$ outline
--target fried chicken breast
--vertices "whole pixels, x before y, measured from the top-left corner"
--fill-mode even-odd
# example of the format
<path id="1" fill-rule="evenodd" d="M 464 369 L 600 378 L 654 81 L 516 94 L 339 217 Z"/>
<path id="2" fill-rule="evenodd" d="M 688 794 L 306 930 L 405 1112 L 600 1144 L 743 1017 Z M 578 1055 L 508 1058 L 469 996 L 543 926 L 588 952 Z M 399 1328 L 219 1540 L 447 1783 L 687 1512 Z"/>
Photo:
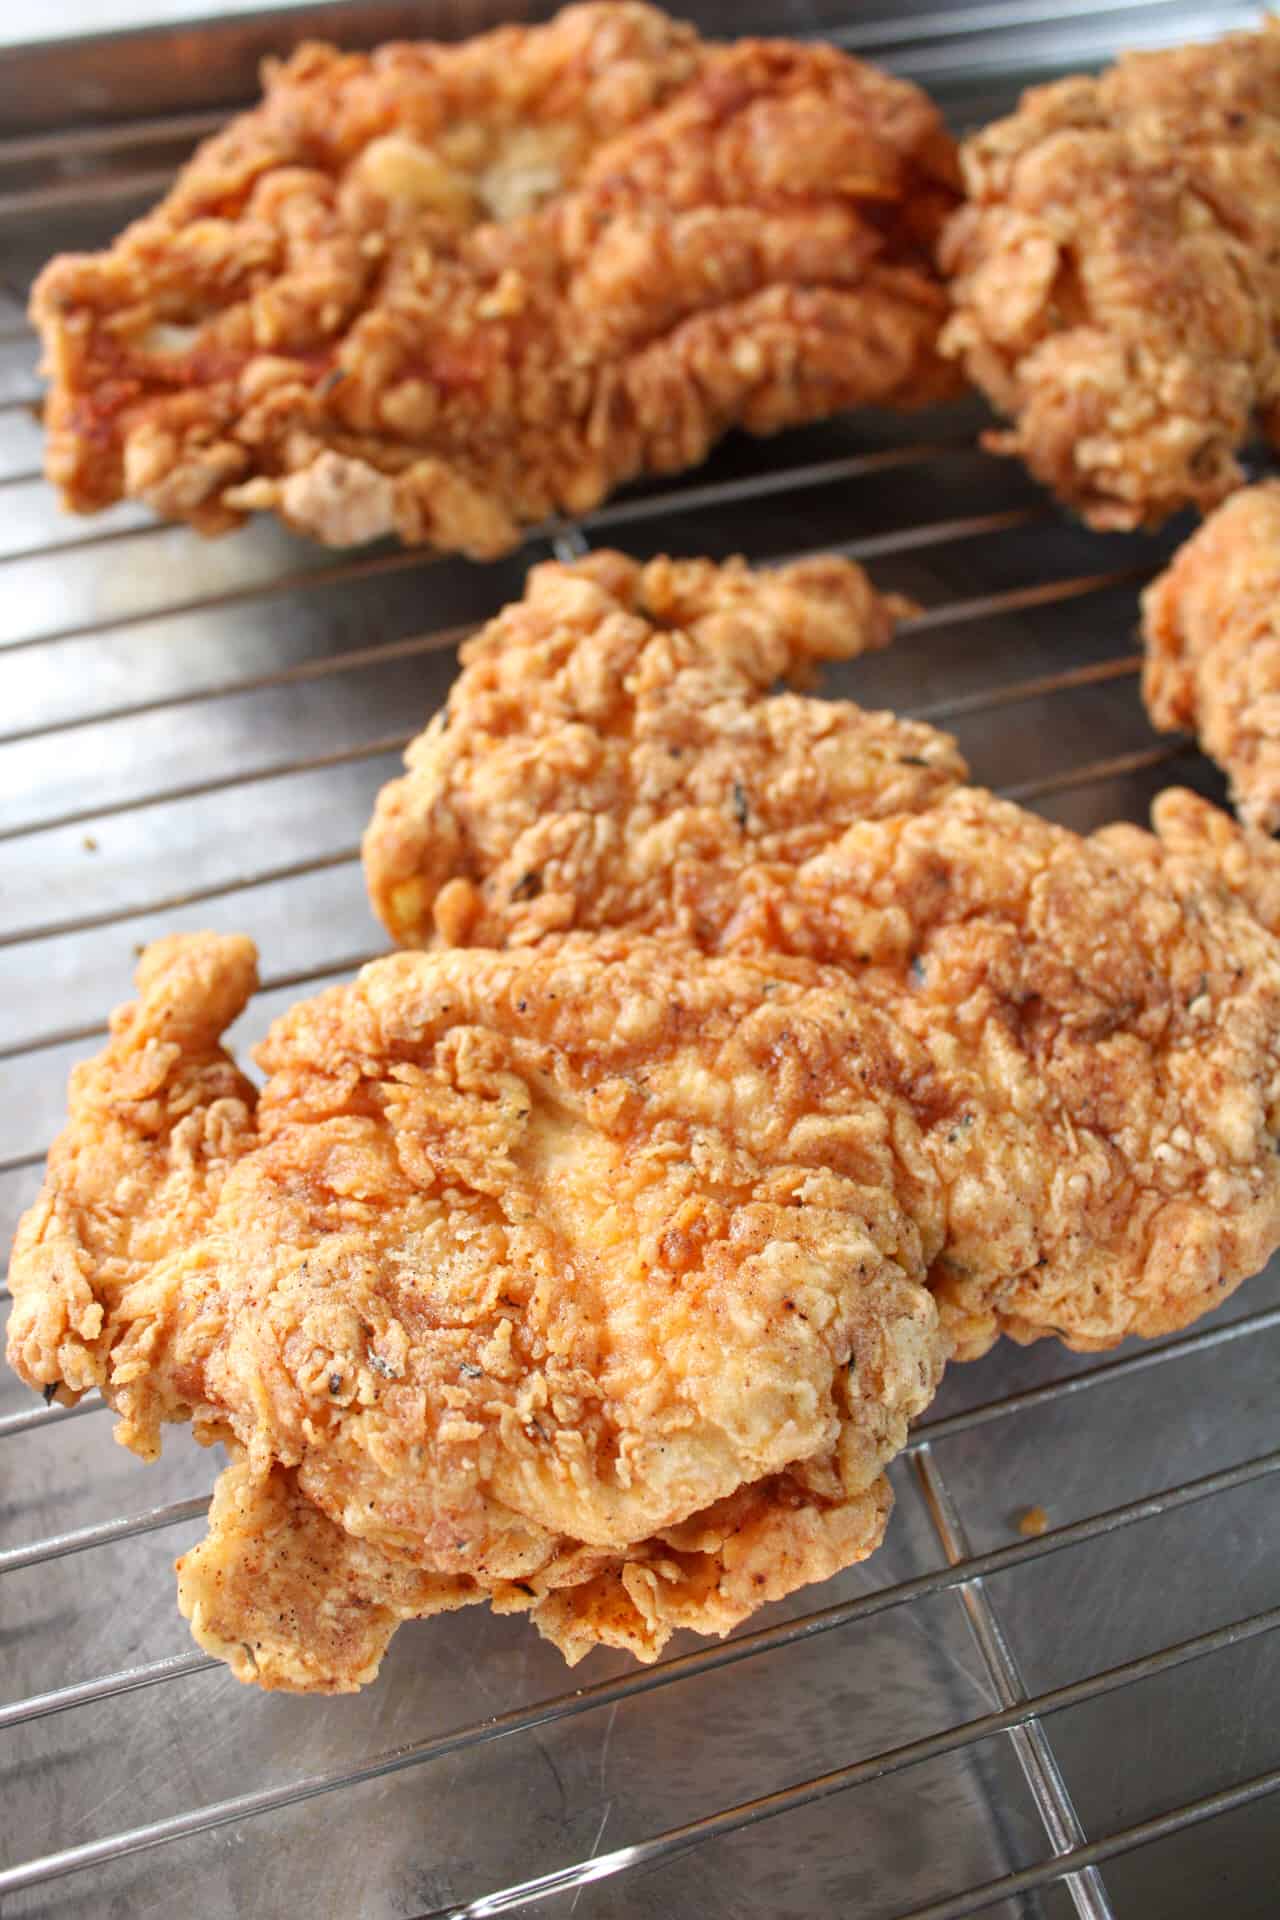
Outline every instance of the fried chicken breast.
<path id="1" fill-rule="evenodd" d="M 758 858 L 798 861 L 866 812 L 892 813 L 965 777 L 964 764 L 941 734 L 852 706 L 771 692 L 779 679 L 803 679 L 823 660 L 846 659 L 887 642 L 906 603 L 877 595 L 860 567 L 833 556 L 755 572 L 742 562 L 656 560 L 645 566 L 604 550 L 569 566 L 549 562 L 530 571 L 525 598 L 508 606 L 460 651 L 463 667 L 445 707 L 407 751 L 408 775 L 384 788 L 363 844 L 373 907 L 398 943 L 505 945 L 575 926 L 625 925 L 637 931 L 694 931 L 683 893 L 697 870 L 725 875 Z"/>
<path id="2" fill-rule="evenodd" d="M 602 1641 L 652 1659 L 677 1625 L 721 1633 L 765 1601 L 862 1558 L 878 1544 L 891 1502 L 882 1472 L 938 1381 L 945 1347 L 924 1275 L 943 1234 L 943 1194 L 921 1145 L 936 1096 L 926 1051 L 835 972 L 799 960 L 716 957 L 625 933 L 519 951 L 393 955 L 278 1020 L 257 1055 L 269 1078 L 257 1099 L 218 1042 L 254 982 L 253 947 L 241 938 L 187 935 L 149 948 L 139 971 L 140 1000 L 115 1016 L 107 1050 L 73 1076 L 70 1121 L 14 1247 L 9 1358 L 27 1382 L 71 1398 L 97 1385 L 120 1414 L 119 1438 L 150 1458 L 166 1421 L 190 1419 L 199 1438 L 232 1446 L 206 1540 L 181 1562 L 181 1599 L 199 1640 L 263 1686 L 340 1691 L 369 1679 L 398 1620 L 480 1600 L 530 1614 L 571 1660 Z"/>
<path id="3" fill-rule="evenodd" d="M 1236 454 L 1256 419 L 1275 438 L 1280 373 L 1280 25 L 1268 21 L 1260 31 L 1174 51 L 1128 54 L 1100 78 L 1077 77 L 1027 91 L 1016 114 L 973 135 L 961 152 L 968 202 L 946 229 L 939 258 L 952 280 L 954 311 L 942 344 L 1013 425 L 987 442 L 998 451 L 1020 454 L 1041 479 L 1099 529 L 1155 524 L 1186 503 L 1208 510 L 1243 481 Z"/>
<path id="4" fill-rule="evenodd" d="M 974 1357 L 1004 1332 L 1025 1341 L 1051 1333 L 1084 1350 L 1184 1326 L 1263 1265 L 1280 1238 L 1280 947 L 1221 877 L 1232 860 L 1195 828 L 1195 859 L 1149 835 L 1086 840 L 971 786 L 953 742 L 930 727 L 770 688 L 781 673 L 859 648 L 858 600 L 847 572 L 792 577 L 600 556 L 535 572 L 527 597 L 475 641 L 445 710 L 408 752 L 410 773 L 383 793 L 365 843 L 372 898 L 401 941 L 517 945 L 568 929 L 643 928 L 717 954 L 798 955 L 841 971 L 861 1005 L 875 1007 L 928 1055 L 935 1103 L 921 1146 L 946 1197 L 947 1228 L 929 1276 L 958 1354 Z"/>
<path id="5" fill-rule="evenodd" d="M 201 147 L 163 203 L 100 255 L 59 257 L 41 275 L 31 304 L 50 378 L 47 471 L 71 509 L 90 513 L 125 496 L 214 533 L 263 508 L 329 545 L 350 546 L 387 534 L 485 558 L 557 511 L 581 515 L 628 478 L 693 466 L 732 425 L 760 434 L 860 405 L 924 403 L 951 389 L 956 376 L 934 351 L 946 300 L 931 259 L 942 220 L 959 198 L 954 147 L 922 92 L 825 46 L 748 40 L 724 47 L 632 0 L 592 0 L 535 27 L 507 27 L 459 45 L 395 44 L 364 56 L 312 45 L 265 71 L 265 100 Z"/>
<path id="6" fill-rule="evenodd" d="M 1163 730 L 1195 730 L 1203 748 L 1228 774 L 1233 799 L 1246 824 L 1271 833 L 1280 825 L 1280 482 L 1273 481 L 1238 492 L 1214 513 L 1143 596 L 1143 634 L 1147 649 L 1142 691 L 1153 722 Z"/>
<path id="7" fill-rule="evenodd" d="M 1280 944 L 1252 913 L 1248 893 L 1228 889 L 1200 831 L 1194 861 L 1146 834 L 1136 858 L 1103 834 L 1084 839 L 975 788 L 953 791 L 916 815 L 862 822 L 798 869 L 749 872 L 739 901 L 713 906 L 706 919 L 723 926 L 719 944 L 737 949 L 779 945 L 834 963 L 925 1047 L 947 1096 L 925 1147 L 948 1195 L 948 1236 L 929 1276 L 958 1358 L 977 1357 L 1002 1333 L 1024 1343 L 1053 1333 L 1078 1351 L 1106 1349 L 1129 1335 L 1157 1336 L 1188 1325 L 1265 1265 L 1280 1242 Z M 1240 830 L 1212 809 L 1225 836 Z M 1167 829 L 1170 809 L 1156 808 L 1157 827 Z"/>

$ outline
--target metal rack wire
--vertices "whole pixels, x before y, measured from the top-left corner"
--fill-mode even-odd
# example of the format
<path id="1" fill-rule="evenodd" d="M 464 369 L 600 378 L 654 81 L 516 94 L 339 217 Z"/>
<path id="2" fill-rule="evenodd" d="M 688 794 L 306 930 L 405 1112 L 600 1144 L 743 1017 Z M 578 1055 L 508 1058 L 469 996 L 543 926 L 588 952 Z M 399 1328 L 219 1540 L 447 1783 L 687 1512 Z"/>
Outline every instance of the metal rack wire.
<path id="1" fill-rule="evenodd" d="M 157 1549 L 202 1518 L 209 1474 L 192 1452 L 160 1470 L 165 1497 L 152 1505 L 107 1447 L 102 1405 L 31 1407 L 7 1384 L 0 1425 L 0 1637 L 7 1673 L 0 1748 L 12 1811 L 0 1892 L 4 1915 L 72 1911 L 169 1912 L 173 1886 L 199 1890 L 190 1910 L 482 1916 L 549 1902 L 612 1915 L 839 1911 L 938 1920 L 993 1908 L 1010 1915 L 1193 1914 L 1218 1860 L 1187 1838 L 1231 1829 L 1237 1914 L 1272 1913 L 1280 1863 L 1264 1800 L 1280 1786 L 1280 1752 L 1263 1714 L 1280 1615 L 1279 1438 L 1267 1390 L 1280 1349 L 1280 1289 L 1271 1278 L 1186 1336 L 1087 1364 L 1058 1352 L 1002 1353 L 952 1378 L 900 1462 L 891 1542 L 868 1568 L 646 1671 L 598 1655 L 582 1687 L 558 1680 L 519 1622 L 402 1634 L 380 1686 L 358 1704 L 264 1703 L 176 1637 Z M 182 100 L 146 121 L 0 141 L 0 221 L 13 236 L 10 299 L 0 306 L 0 982 L 0 1233 L 33 1196 L 70 1064 L 103 1034 L 102 1009 L 125 996 L 133 946 L 170 922 L 243 924 L 260 935 L 267 970 L 247 1038 L 294 992 L 345 974 L 379 949 L 358 897 L 357 839 L 373 792 L 446 685 L 458 639 L 518 587 L 524 564 L 584 537 L 769 558 L 835 545 L 925 604 L 888 654 L 833 675 L 832 688 L 955 728 L 982 779 L 1083 829 L 1142 805 L 1172 775 L 1218 791 L 1185 742 L 1154 739 L 1137 704 L 1132 597 L 1170 543 L 1092 537 L 1060 520 L 1020 474 L 973 451 L 973 415 L 848 423 L 720 454 L 704 475 L 615 500 L 574 528 L 541 528 L 512 564 L 474 570 L 395 550 L 334 561 L 265 528 L 213 549 L 127 510 L 85 528 L 58 521 L 32 462 L 33 343 L 21 320 L 22 270 L 62 241 L 62 216 L 109 231 L 218 111 Z M 991 94 L 1043 58 L 1055 10 L 1018 2 L 862 27 L 871 51 Z M 1092 9 L 1087 32 L 1168 30 L 1187 10 L 1153 1 Z M 1174 1753 L 1136 1793 L 1119 1786 L 1133 1726 L 1115 1714 L 1139 1697 L 1149 1746 Z M 908 1813 L 923 1831 L 921 1860 L 849 1876 Z M 773 1821 L 792 1890 L 746 1892 L 736 1862 L 767 1873 L 769 1855 L 741 1850 Z M 357 1907 L 323 1840 L 339 1823 L 370 1860 Z M 1038 1537 L 1017 1534 L 1009 1502 L 1040 1473 L 1053 1523 Z M 716 1717 L 737 1714 L 752 1752 L 701 1764 Z M 289 1897 L 237 1882 L 246 1852 L 262 1877 L 287 1858 Z M 618 1714 L 627 1725 L 627 1791 L 605 1797 Z M 886 1686 L 849 1696 L 871 1634 Z M 589 1742 L 600 1795 L 566 1788 Z M 705 1736 L 681 1761 L 664 1737 L 691 1724 Z M 672 1874 L 707 1857 L 723 1862 L 713 1884 Z M 281 1821 L 314 1800 L 320 1822 L 282 1834 Z M 416 1797 L 369 1803 L 399 1778 Z M 28 181 L 33 166 L 84 177 Z M 210 1730 L 232 1755 L 209 1761 Z M 629 1837 L 602 1846 L 611 1818 Z"/>

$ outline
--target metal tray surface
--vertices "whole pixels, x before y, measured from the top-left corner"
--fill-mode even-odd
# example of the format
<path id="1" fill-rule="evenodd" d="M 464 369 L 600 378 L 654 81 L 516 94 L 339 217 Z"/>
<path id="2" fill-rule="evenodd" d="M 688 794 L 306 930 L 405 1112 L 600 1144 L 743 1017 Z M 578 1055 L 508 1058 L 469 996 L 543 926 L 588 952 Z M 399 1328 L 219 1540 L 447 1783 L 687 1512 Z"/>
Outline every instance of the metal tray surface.
<path id="1" fill-rule="evenodd" d="M 954 1370 L 893 1476 L 899 1501 L 885 1548 L 867 1565 L 755 1618 L 726 1644 L 682 1643 L 653 1671 L 599 1652 L 571 1675 L 525 1623 L 473 1611 L 401 1630 L 378 1683 L 357 1699 L 320 1702 L 247 1692 L 194 1649 L 175 1607 L 171 1560 L 196 1537 L 215 1463 L 179 1432 L 149 1471 L 114 1446 L 103 1409 L 45 1410 L 7 1372 L 0 1380 L 0 1910 L 5 1918 L 308 1916 L 389 1920 L 530 1910 L 623 1920 L 1029 1917 L 1273 1920 L 1280 1906 L 1278 1682 L 1280 1271 L 1273 1269 L 1182 1338 L 1085 1361 L 1047 1343 Z M 340 977 L 383 945 L 364 900 L 356 844 L 375 792 L 451 679 L 458 637 L 520 591 L 525 567 L 573 530 L 551 529 L 487 568 L 388 549 L 335 557 L 264 524 L 212 545 L 125 507 L 92 522 L 64 519 L 40 476 L 34 342 L 22 315 L 29 278 L 51 250 L 99 244 L 152 198 L 195 139 L 252 90 L 255 59 L 317 32 L 363 44 L 394 31 L 459 35 L 520 10 L 442 0 L 422 7 L 334 4 L 0 53 L 0 1236 L 34 1195 L 71 1064 L 96 1043 L 107 1009 L 128 995 L 136 946 L 171 928 L 245 928 L 260 942 L 266 984 L 232 1039 L 247 1046 L 295 995 Z M 767 443 L 730 442 L 702 472 L 610 502 L 581 531 L 634 551 L 778 556 L 835 545 L 927 609 L 886 654 L 831 673 L 829 691 L 925 716 L 955 731 L 979 778 L 1079 830 L 1143 813 L 1158 788 L 1177 779 L 1220 799 L 1222 782 L 1189 745 L 1152 734 L 1136 691 L 1136 591 L 1185 533 L 1095 537 L 1059 514 L 1018 468 L 977 452 L 978 405 L 918 418 L 851 417 Z M 707 31 L 823 32 L 933 86 L 959 129 L 1009 107 L 1025 80 L 1253 19 L 1256 8 L 1146 0 L 1068 8 L 1037 0 L 860 11 L 843 0 L 686 8 Z M 1017 1515 L 1044 1506 L 1050 1531 L 1024 1539 Z"/>

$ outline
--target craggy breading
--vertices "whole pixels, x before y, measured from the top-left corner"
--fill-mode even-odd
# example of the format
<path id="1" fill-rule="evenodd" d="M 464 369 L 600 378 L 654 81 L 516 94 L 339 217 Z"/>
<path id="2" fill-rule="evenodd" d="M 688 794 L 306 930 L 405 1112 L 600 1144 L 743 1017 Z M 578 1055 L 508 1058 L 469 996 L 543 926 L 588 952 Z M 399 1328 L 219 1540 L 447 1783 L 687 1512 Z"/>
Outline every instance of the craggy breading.
<path id="1" fill-rule="evenodd" d="M 1280 25 L 1269 20 L 1262 31 L 1172 51 L 1128 54 L 1100 78 L 1078 77 L 1029 90 L 1015 114 L 973 135 L 961 152 L 969 203 L 948 224 L 939 258 L 953 280 L 954 313 L 942 341 L 1013 426 L 987 441 L 995 450 L 1021 454 L 1036 475 L 1100 529 L 1155 524 L 1186 503 L 1208 510 L 1243 480 L 1236 456 L 1256 416 L 1274 439 L 1280 398 Z"/>
<path id="2" fill-rule="evenodd" d="M 569 566 L 549 562 L 531 571 L 524 600 L 510 605 L 462 649 L 463 668 L 444 709 L 407 751 L 408 775 L 384 788 L 363 846 L 373 907 L 398 943 L 503 945 L 578 926 L 625 925 L 636 931 L 695 933 L 689 900 L 699 880 L 762 859 L 796 863 L 864 814 L 895 812 L 966 777 L 952 743 L 931 729 L 838 703 L 770 693 L 778 679 L 805 678 L 820 661 L 846 659 L 886 642 L 905 603 L 876 595 L 860 567 L 832 556 L 753 573 L 744 564 L 658 559 L 642 567 L 617 553 L 599 552 Z"/>
<path id="3" fill-rule="evenodd" d="M 1152 808 L 1153 836 L 1126 822 L 1102 829 L 1094 838 L 1130 862 L 1142 864 L 1176 887 L 1183 897 L 1198 902 L 1207 891 L 1213 893 L 1221 905 L 1237 908 L 1271 933 L 1280 937 L 1280 845 L 1269 835 L 1237 823 L 1228 814 L 1187 789 L 1170 788 L 1158 795 Z"/>
<path id="4" fill-rule="evenodd" d="M 241 1680 L 275 1690 L 298 1692 L 353 1691 L 374 1679 L 391 1637 L 401 1621 L 450 1611 L 486 1597 L 476 1583 L 464 1576 L 434 1573 L 342 1529 L 299 1491 L 296 1471 L 278 1466 L 256 1472 L 241 1449 L 231 1445 L 232 1461 L 216 1481 L 205 1538 L 176 1562 L 179 1605 L 201 1647 L 229 1665 Z"/>
<path id="5" fill-rule="evenodd" d="M 717 46 L 646 5 L 594 0 L 537 27 L 507 27 L 459 45 L 390 45 L 369 56 L 310 45 L 266 72 L 265 101 L 200 148 L 165 201 L 102 254 L 55 259 L 39 280 L 32 305 L 50 373 L 48 472 L 71 509 L 91 512 L 126 496 L 213 533 L 262 508 L 339 547 L 387 535 L 486 558 L 517 543 L 522 527 L 560 511 L 581 515 L 628 478 L 693 466 L 731 425 L 760 434 L 864 404 L 922 404 L 954 388 L 956 373 L 934 352 L 947 301 L 931 261 L 942 220 L 959 198 L 955 148 L 920 90 L 821 45 L 752 40 Z"/>
<path id="6" fill-rule="evenodd" d="M 1154 724 L 1165 730 L 1194 729 L 1202 746 L 1230 778 L 1232 798 L 1246 824 L 1270 833 L 1280 826 L 1280 482 L 1274 481 L 1241 491 L 1226 502 L 1178 552 L 1171 564 L 1143 595 L 1143 632 L 1147 650 L 1142 692 Z"/>
<path id="7" fill-rule="evenodd" d="M 149 1458 L 168 1419 L 234 1447 L 206 1541 L 181 1563 L 181 1600 L 201 1641 L 263 1686 L 342 1691 L 369 1678 L 398 1619 L 489 1597 L 500 1610 L 526 1610 L 572 1661 L 600 1641 L 653 1659 L 676 1625 L 722 1633 L 760 1604 L 863 1558 L 879 1541 L 891 1502 L 882 1471 L 935 1388 L 945 1351 L 924 1274 L 942 1239 L 942 1192 L 921 1146 L 936 1096 L 925 1050 L 831 972 L 804 961 L 719 957 L 623 934 L 518 951 L 393 955 L 278 1020 L 257 1056 L 270 1077 L 257 1102 L 217 1043 L 253 983 L 253 949 L 242 939 L 202 935 L 167 941 L 143 958 L 140 1003 L 116 1016 L 106 1052 L 74 1076 L 70 1122 L 14 1246 L 9 1358 L 29 1383 L 69 1396 L 98 1385 L 119 1413 L 121 1440 Z"/>
<path id="8" fill-rule="evenodd" d="M 877 1007 L 927 1051 L 937 1077 L 923 1146 L 947 1197 L 947 1231 L 930 1276 L 960 1355 L 980 1354 L 1002 1330 L 1023 1341 L 1051 1333 L 1084 1350 L 1185 1325 L 1262 1266 L 1280 1238 L 1280 946 L 1240 908 L 1229 855 L 1186 846 L 1185 807 L 1160 823 L 1182 828 L 1181 865 L 1135 828 L 1090 842 L 963 783 L 966 771 L 950 739 L 928 727 L 768 688 L 788 669 L 859 650 L 861 601 L 848 570 L 773 576 L 661 561 L 643 568 L 608 554 L 534 574 L 528 596 L 476 641 L 446 709 L 409 752 L 411 773 L 385 791 L 365 843 L 373 898 L 397 938 L 436 944 L 512 945 L 571 928 L 659 931 L 707 951 L 802 955 L 850 976 L 860 1004 Z"/>
<path id="9" fill-rule="evenodd" d="M 1157 798 L 1151 814 L 1168 864 L 1186 863 L 1194 874 L 1217 884 L 1226 900 L 1232 901 L 1274 935 L 1280 936 L 1280 846 L 1266 833 L 1236 824 L 1227 814 L 1185 789 L 1168 789 Z"/>
<path id="10" fill-rule="evenodd" d="M 925 1148 L 948 1197 L 948 1232 L 930 1279 L 958 1358 L 976 1357 L 1002 1332 L 1024 1342 L 1055 1333 L 1076 1350 L 1101 1350 L 1132 1334 L 1153 1337 L 1187 1325 L 1264 1266 L 1280 1241 L 1280 944 L 1220 885 L 1218 864 L 1127 859 L 1104 835 L 1084 839 L 977 789 L 958 789 L 911 817 L 863 821 L 798 869 L 748 872 L 722 924 L 721 946 L 785 946 L 852 973 L 861 1002 L 878 1006 L 922 1044 L 945 1094 Z"/>
<path id="11" fill-rule="evenodd" d="M 120 1414 L 119 1437 L 149 1458 L 168 1419 L 232 1448 L 204 1542 L 179 1562 L 179 1599 L 198 1639 L 246 1680 L 290 1690 L 345 1691 L 371 1679 L 398 1621 L 488 1599 L 497 1611 L 526 1611 L 571 1661 L 602 1642 L 652 1659 L 676 1627 L 724 1633 L 759 1605 L 861 1559 L 880 1541 L 890 1502 L 882 1471 L 934 1390 L 943 1356 L 1055 1332 L 1083 1350 L 1183 1326 L 1265 1262 L 1280 1241 L 1280 945 L 1257 921 L 1244 833 L 1187 794 L 1162 798 L 1155 836 L 1119 826 L 1086 841 L 977 790 L 954 787 L 886 817 L 865 816 L 808 860 L 701 869 L 692 922 L 720 954 L 623 930 L 572 934 L 513 949 L 399 954 L 289 1013 L 258 1052 L 270 1079 L 259 1097 L 218 1045 L 254 983 L 250 943 L 206 934 L 162 942 L 143 957 L 140 1004 L 116 1016 L 107 1051 L 73 1076 L 71 1121 L 15 1244 L 8 1357 L 29 1383 L 71 1399 L 98 1385 Z"/>

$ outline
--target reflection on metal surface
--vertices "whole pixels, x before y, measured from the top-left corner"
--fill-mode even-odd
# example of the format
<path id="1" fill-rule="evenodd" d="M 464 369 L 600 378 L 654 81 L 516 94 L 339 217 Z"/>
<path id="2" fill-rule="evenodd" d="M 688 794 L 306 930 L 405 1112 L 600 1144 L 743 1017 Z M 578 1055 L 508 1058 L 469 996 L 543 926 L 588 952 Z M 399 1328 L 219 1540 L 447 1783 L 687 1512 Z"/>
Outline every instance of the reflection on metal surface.
<path id="1" fill-rule="evenodd" d="M 1280 1627 L 1279 1608 L 1157 1653 L 984 1716 L 979 1719 L 755 1801 L 734 1807 L 592 1860 L 567 1867 L 455 1907 L 417 1916 L 415 1920 L 485 1920 L 563 1891 L 650 1864 L 719 1835 L 741 1829 L 1000 1734 L 1016 1735 L 1037 1728 L 1040 1717 L 1074 1706 Z M 1090 1873 L 1095 1862 L 1134 1840 L 1122 1835 L 1090 1845 L 1081 1843 L 1060 1851 L 1058 1861 L 1019 1875 L 1011 1875 L 902 1916 L 906 1920 L 939 1920 L 979 1910 L 1012 1892 L 1062 1877 Z M 1280 1789 L 1279 1770 L 1221 1797 L 1222 1807 L 1183 1808 L 1151 1825 L 1170 1832 L 1189 1821 Z M 1080 1907 L 1081 1912 L 1109 1913 L 1106 1903 Z"/>
<path id="2" fill-rule="evenodd" d="M 1062 1857 L 1085 1845 L 1085 1835 L 1045 1730 L 1033 1713 L 1009 1730 L 1015 1753 L 1039 1811 L 1053 1852 Z M 1017 1710 L 1028 1705 L 1028 1692 L 1020 1669 L 981 1576 L 965 1580 L 959 1591 L 973 1638 L 1005 1710 Z M 915 1449 L 913 1460 L 929 1513 L 950 1565 L 957 1567 L 972 1557 L 964 1525 L 928 1440 Z M 1064 1881 L 1080 1920 L 1113 1920 L 1113 1910 L 1096 1868 L 1064 1874 Z"/>

